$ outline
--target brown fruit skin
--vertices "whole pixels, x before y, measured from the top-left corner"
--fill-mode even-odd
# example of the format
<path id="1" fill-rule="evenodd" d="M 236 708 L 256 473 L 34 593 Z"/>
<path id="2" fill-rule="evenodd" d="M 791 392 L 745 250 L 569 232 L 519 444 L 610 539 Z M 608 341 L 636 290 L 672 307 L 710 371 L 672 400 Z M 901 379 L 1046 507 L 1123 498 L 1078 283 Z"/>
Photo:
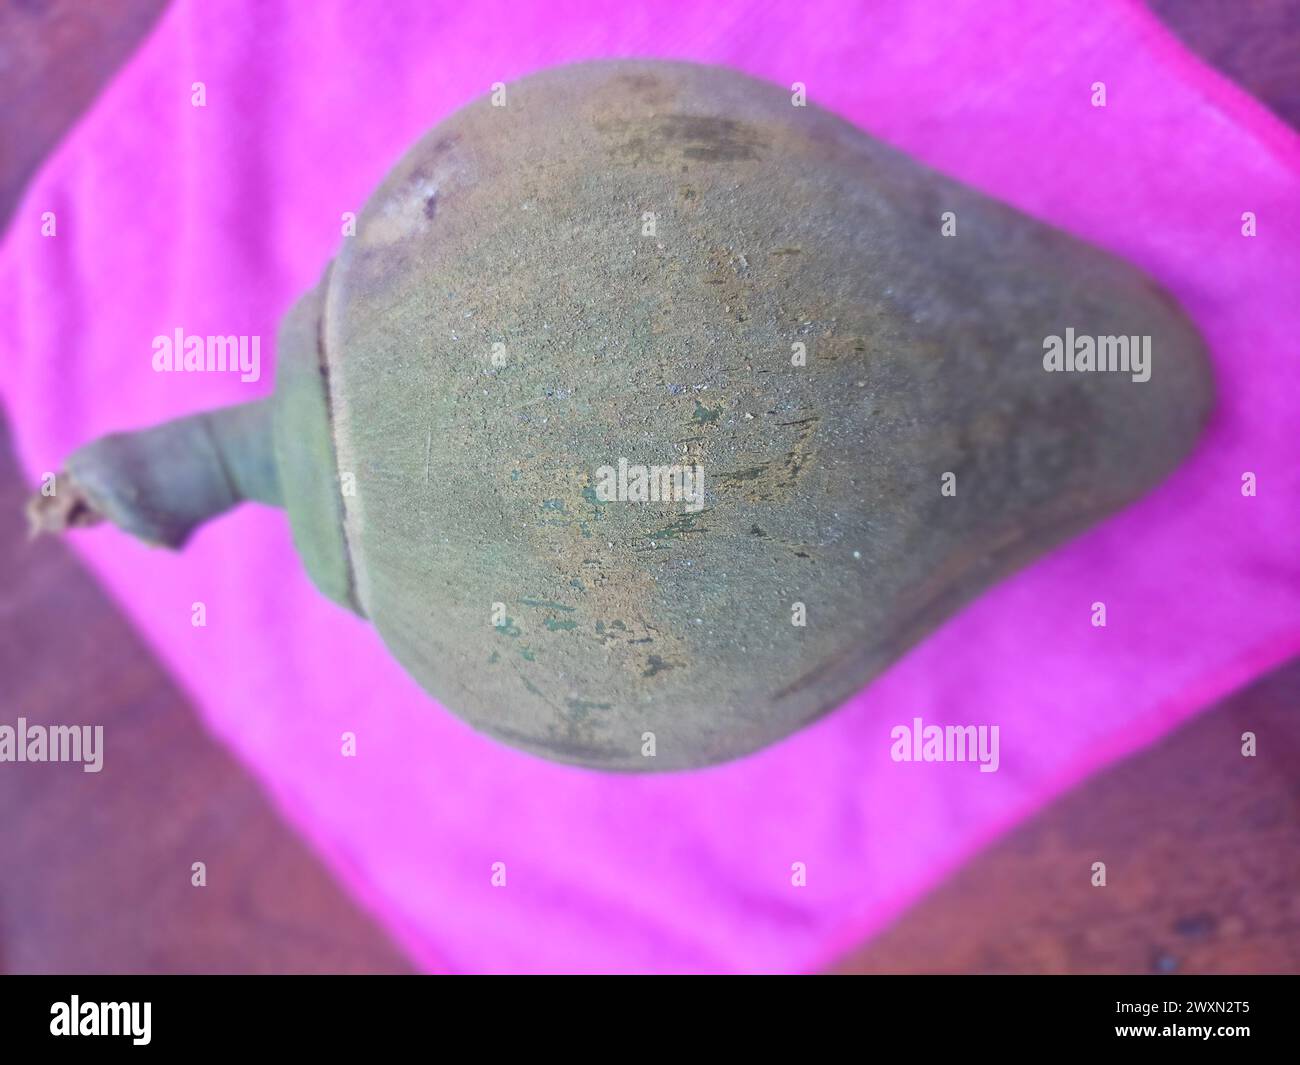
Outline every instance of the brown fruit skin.
<path id="1" fill-rule="evenodd" d="M 399 661 L 437 699 L 481 731 L 545 757 L 604 769 L 659 770 L 704 766 L 759 750 L 828 712 L 992 582 L 1150 489 L 1190 451 L 1212 403 L 1202 340 L 1170 299 L 1134 268 L 928 171 L 817 107 L 794 108 L 786 91 L 729 71 L 677 63 L 608 61 L 549 71 L 508 86 L 504 108 L 482 98 L 438 125 L 409 152 L 372 198 L 311 307 L 324 304 L 317 329 L 299 328 L 298 356 L 317 366 L 330 428 L 302 446 L 301 409 L 276 428 L 285 465 L 337 464 L 308 492 L 316 507 L 289 506 L 299 540 L 316 543 L 313 573 L 331 595 L 369 616 Z M 1043 371 L 1043 339 L 1069 326 L 1081 334 L 1153 336 L 1152 378 Z M 705 509 L 689 514 L 681 503 L 599 502 L 594 471 L 619 461 L 704 467 Z M 352 477 L 357 493 L 322 504 L 319 487 Z M 344 538 L 322 528 L 322 514 L 341 502 Z M 942 212 L 956 212 L 959 236 L 941 236 Z M 940 495 L 944 473 L 956 473 L 957 495 Z M 807 366 L 791 365 L 792 344 L 806 345 Z M 796 602 L 806 605 L 806 627 L 791 624 Z"/>

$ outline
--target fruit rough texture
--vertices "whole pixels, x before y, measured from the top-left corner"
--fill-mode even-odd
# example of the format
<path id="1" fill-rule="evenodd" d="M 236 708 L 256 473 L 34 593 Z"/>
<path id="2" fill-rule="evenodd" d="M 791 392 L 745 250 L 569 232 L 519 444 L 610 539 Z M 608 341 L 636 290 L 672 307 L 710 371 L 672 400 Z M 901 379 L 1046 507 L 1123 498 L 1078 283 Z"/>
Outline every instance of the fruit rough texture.
<path id="1" fill-rule="evenodd" d="M 436 127 L 411 151 L 372 198 L 327 280 L 321 329 L 338 471 L 355 475 L 357 494 L 343 497 L 352 596 L 407 669 L 443 703 L 497 738 L 552 758 L 615 769 L 679 768 L 736 757 L 779 739 L 834 707 L 991 581 L 1151 487 L 1190 450 L 1210 403 L 1201 340 L 1169 300 L 1133 268 L 927 171 L 824 111 L 794 107 L 786 91 L 722 70 L 668 63 L 599 63 L 544 73 L 510 86 L 504 107 L 483 98 Z M 1121 373 L 1045 373 L 1042 340 L 1069 327 L 1099 335 L 1154 336 L 1153 378 L 1140 383 Z M 594 471 L 619 461 L 702 467 L 706 504 L 601 501 Z M 943 211 L 959 218 L 959 237 L 940 235 Z M 956 496 L 940 495 L 943 473 L 956 474 Z M 792 365 L 793 344 L 805 345 L 807 365 Z"/>

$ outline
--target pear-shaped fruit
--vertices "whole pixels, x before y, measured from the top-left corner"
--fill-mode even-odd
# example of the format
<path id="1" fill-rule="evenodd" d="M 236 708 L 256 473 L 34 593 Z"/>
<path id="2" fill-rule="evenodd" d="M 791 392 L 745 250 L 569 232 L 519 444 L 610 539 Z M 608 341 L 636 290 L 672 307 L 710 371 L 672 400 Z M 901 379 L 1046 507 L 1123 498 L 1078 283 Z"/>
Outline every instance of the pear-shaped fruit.
<path id="1" fill-rule="evenodd" d="M 763 748 L 832 709 L 993 581 L 1153 487 L 1192 449 L 1213 394 L 1201 339 L 1173 302 L 1131 266 L 931 172 L 815 106 L 796 106 L 787 91 L 726 70 L 663 62 L 604 62 L 539 73 L 468 106 L 428 132 L 377 190 L 319 286 L 299 302 L 281 329 L 276 399 L 93 444 L 71 458 L 63 501 L 37 518 L 55 526 L 106 516 L 148 540 L 178 545 L 198 522 L 243 497 L 284 502 L 308 571 L 326 594 L 369 617 L 402 665 L 446 706 L 492 736 L 550 758 L 603 768 L 654 770 L 706 765 Z"/>

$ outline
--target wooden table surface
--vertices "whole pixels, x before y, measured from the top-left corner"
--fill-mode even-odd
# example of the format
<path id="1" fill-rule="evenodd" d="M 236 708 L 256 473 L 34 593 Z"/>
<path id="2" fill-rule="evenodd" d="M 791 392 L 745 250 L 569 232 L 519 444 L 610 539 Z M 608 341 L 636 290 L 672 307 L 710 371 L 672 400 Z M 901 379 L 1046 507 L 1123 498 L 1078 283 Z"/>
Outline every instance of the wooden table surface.
<path id="1" fill-rule="evenodd" d="M 87 775 L 5 763 L 0 775 L 0 972 L 404 972 L 410 965 L 279 818 L 254 780 L 203 729 L 190 705 L 125 620 L 63 545 L 50 539 L 28 544 L 20 508 L 25 492 L 0 418 L 0 661 L 6 721 L 17 707 L 31 721 L 63 721 L 70 705 L 95 707 L 77 717 L 103 722 L 115 735 L 115 783 L 94 790 Z M 837 965 L 841 972 L 1300 972 L 1300 665 L 1299 658 L 1132 758 L 1094 777 L 974 859 L 880 935 Z M 25 182 L 155 20 L 163 0 L 90 4 L 59 0 L 0 0 L 0 225 L 9 216 Z M 1293 123 L 1300 126 L 1300 6 L 1293 0 L 1153 0 L 1151 6 L 1193 48 Z M 223 872 L 201 892 L 189 887 L 189 864 L 198 859 Z M 1110 886 L 1098 892 L 1077 871 L 1105 859 Z M 1241 758 L 1239 737 L 1247 729 L 1260 737 L 1258 758 Z"/>

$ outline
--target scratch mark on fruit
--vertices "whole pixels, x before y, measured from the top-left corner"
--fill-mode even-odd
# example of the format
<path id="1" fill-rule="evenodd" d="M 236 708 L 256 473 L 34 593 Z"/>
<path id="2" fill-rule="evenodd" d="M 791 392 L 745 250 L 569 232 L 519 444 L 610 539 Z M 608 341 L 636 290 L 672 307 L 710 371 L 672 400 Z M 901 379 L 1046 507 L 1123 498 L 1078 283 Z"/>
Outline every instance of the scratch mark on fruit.
<path id="1" fill-rule="evenodd" d="M 551 601 L 538 599 L 523 598 L 517 601 L 523 605 L 534 607 L 544 608 L 569 612 L 574 612 L 577 608 Z"/>

